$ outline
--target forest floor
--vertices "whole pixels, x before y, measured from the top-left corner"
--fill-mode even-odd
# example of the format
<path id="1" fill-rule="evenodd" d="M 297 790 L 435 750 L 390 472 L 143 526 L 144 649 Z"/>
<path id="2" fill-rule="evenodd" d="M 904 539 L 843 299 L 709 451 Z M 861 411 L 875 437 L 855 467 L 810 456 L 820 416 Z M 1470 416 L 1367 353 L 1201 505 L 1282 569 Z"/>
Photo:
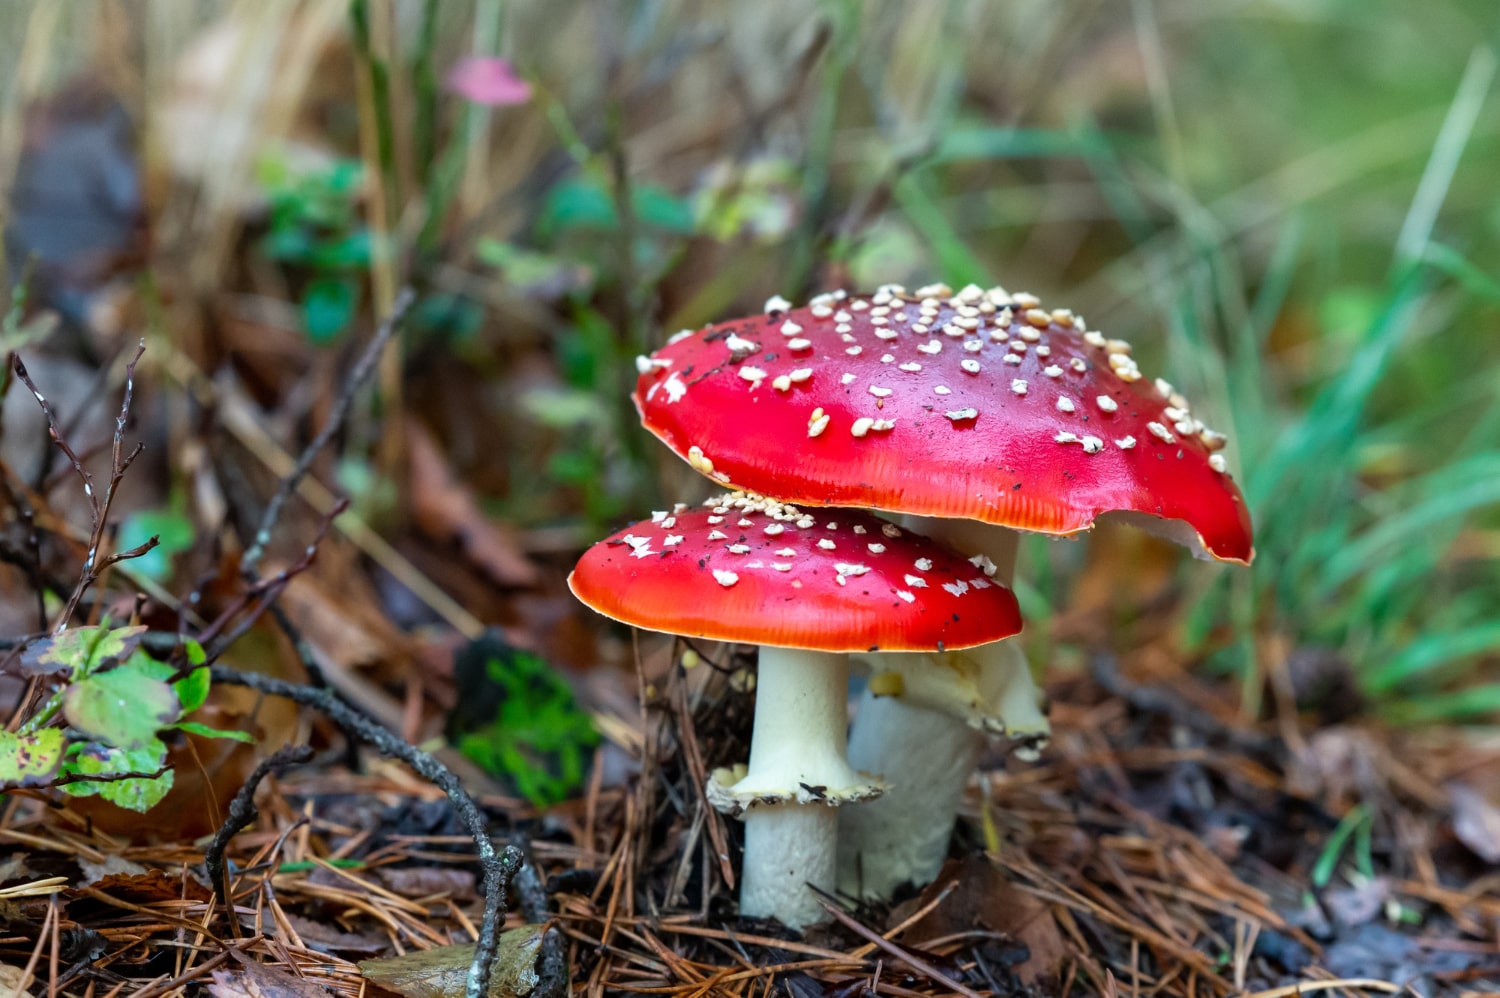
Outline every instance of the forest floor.
<path id="1" fill-rule="evenodd" d="M 1500 985 L 1500 879 L 1486 863 L 1500 851 L 1500 819 L 1471 785 L 1500 770 L 1500 744 L 1346 724 L 1272 733 L 1243 726 L 1210 687 L 1175 676 L 1170 684 L 1125 679 L 1110 658 L 1051 686 L 1056 741 L 1034 765 L 993 758 L 974 783 L 951 860 L 936 883 L 891 908 L 865 909 L 830 898 L 830 923 L 799 938 L 776 925 L 737 918 L 731 881 L 739 828 L 703 805 L 703 767 L 748 736 L 749 699 L 712 666 L 685 672 L 660 653 L 643 662 L 653 693 L 634 723 L 606 725 L 585 795 L 540 812 L 511 796 L 480 797 L 491 826 L 525 850 L 544 884 L 576 993 L 765 994 L 773 985 L 795 995 L 1032 994 L 1229 995 L 1486 993 Z M 258 822 L 231 842 L 232 916 L 216 901 L 203 870 L 205 839 L 141 843 L 141 834 L 108 834 L 76 808 L 14 796 L 0 821 L 0 963 L 50 977 L 52 993 L 161 995 L 191 982 L 214 983 L 213 994 L 361 994 L 382 979 L 359 962 L 445 944 L 470 932 L 480 913 L 473 845 L 442 794 L 400 766 L 370 756 L 351 772 L 346 753 L 335 749 L 265 785 Z M 446 986 L 424 973 L 386 985 L 402 995 L 456 993 L 451 960 Z M 520 933 L 506 959 L 536 962 L 536 936 Z"/>

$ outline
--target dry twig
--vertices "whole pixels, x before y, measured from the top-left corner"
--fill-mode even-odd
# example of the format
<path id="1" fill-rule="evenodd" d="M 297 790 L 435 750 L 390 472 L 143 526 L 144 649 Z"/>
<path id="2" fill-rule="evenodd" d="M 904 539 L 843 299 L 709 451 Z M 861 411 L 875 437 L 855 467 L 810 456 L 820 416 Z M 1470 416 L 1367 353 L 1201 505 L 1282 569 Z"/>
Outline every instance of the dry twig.
<path id="1" fill-rule="evenodd" d="M 127 454 L 124 449 L 124 435 L 133 400 L 135 369 L 145 350 L 143 339 L 131 360 L 127 363 L 124 395 L 116 418 L 112 442 L 109 480 L 101 496 L 95 486 L 93 475 L 85 468 L 82 460 L 69 443 L 50 403 L 33 381 L 19 356 L 13 356 L 13 366 L 16 374 L 31 392 L 47 418 L 50 439 L 69 460 L 74 471 L 81 480 L 84 493 L 89 502 L 92 522 L 87 551 L 78 581 L 52 628 L 52 634 L 59 634 L 66 629 L 87 591 L 109 567 L 121 561 L 141 556 L 155 547 L 160 540 L 154 536 L 135 548 L 100 557 L 108 524 L 109 514 L 119 483 L 145 445 L 139 443 Z"/>

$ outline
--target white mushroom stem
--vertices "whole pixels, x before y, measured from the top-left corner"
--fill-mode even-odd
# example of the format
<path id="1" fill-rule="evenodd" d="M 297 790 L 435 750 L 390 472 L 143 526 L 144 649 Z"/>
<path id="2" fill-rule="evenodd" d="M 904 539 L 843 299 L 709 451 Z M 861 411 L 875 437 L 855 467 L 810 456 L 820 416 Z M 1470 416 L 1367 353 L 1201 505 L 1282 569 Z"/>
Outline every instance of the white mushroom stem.
<path id="1" fill-rule="evenodd" d="M 935 878 L 946 856 L 956 816 L 969 776 L 977 765 L 982 739 L 971 729 L 938 712 L 889 696 L 862 700 L 850 741 L 850 756 L 888 767 L 890 788 L 885 797 L 839 816 L 839 888 L 848 895 L 887 899 L 902 882 L 926 883 Z"/>
<path id="2" fill-rule="evenodd" d="M 828 919 L 808 884 L 830 893 L 835 886 L 838 815 L 833 807 L 792 803 L 754 808 L 745 814 L 744 867 L 740 892 L 740 914 L 750 917 L 773 917 L 790 927 L 798 929 Z"/>
<path id="3" fill-rule="evenodd" d="M 876 675 L 860 702 L 851 733 L 848 757 L 851 765 L 884 778 L 889 786 L 884 798 L 840 816 L 839 889 L 869 899 L 886 899 L 903 883 L 925 884 L 935 878 L 943 863 L 962 796 L 983 747 L 985 732 L 1023 738 L 1042 738 L 1050 731 L 1020 645 L 1008 640 L 962 651 L 928 655 L 875 654 L 864 657 Z M 995 581 L 1008 585 L 1013 574 L 1018 535 L 1014 531 L 972 521 L 907 518 L 907 525 L 961 551 L 983 554 L 995 564 Z"/>
<path id="4" fill-rule="evenodd" d="M 741 914 L 774 918 L 795 929 L 827 918 L 808 884 L 831 891 L 836 881 L 836 841 L 838 821 L 833 805 L 872 796 L 879 791 L 846 762 L 848 659 L 846 655 L 765 647 L 760 648 L 755 713 L 749 767 L 744 777 L 730 787 L 710 788 L 710 796 L 719 807 L 726 797 L 745 808 L 745 844 L 741 886 Z"/>

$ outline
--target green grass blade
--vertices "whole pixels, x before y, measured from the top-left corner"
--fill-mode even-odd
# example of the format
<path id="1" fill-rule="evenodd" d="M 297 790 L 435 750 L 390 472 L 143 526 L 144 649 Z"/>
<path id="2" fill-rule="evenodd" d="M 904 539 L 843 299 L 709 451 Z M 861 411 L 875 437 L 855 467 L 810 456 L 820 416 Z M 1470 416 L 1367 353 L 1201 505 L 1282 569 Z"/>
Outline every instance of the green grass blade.
<path id="1" fill-rule="evenodd" d="M 1391 548 L 1398 545 L 1431 543 L 1430 531 L 1480 508 L 1500 504 L 1500 452 L 1476 455 L 1423 476 L 1414 488 L 1391 490 L 1397 494 L 1390 497 L 1400 509 L 1342 548 L 1327 563 L 1320 578 L 1320 589 L 1325 595 L 1360 572 L 1366 571 Z"/>
<path id="2" fill-rule="evenodd" d="M 1438 695 L 1429 695 L 1415 700 L 1393 703 L 1388 711 L 1389 716 L 1399 723 L 1411 725 L 1464 722 L 1491 720 L 1500 715 L 1500 683 L 1492 683 Z"/>
<path id="3" fill-rule="evenodd" d="M 1362 677 L 1368 689 L 1376 693 L 1386 692 L 1403 683 L 1433 672 L 1460 659 L 1500 649 L 1500 621 L 1490 621 L 1463 629 L 1447 630 L 1418 638 L 1382 664 L 1362 671 Z"/>
<path id="4" fill-rule="evenodd" d="M 896 200 L 912 224 L 930 245 L 938 263 L 939 272 L 952 284 L 959 286 L 971 283 L 987 285 L 992 283 L 988 271 L 975 254 L 964 242 L 946 215 L 925 189 L 916 174 L 908 174 L 895 184 L 894 192 Z"/>
<path id="5" fill-rule="evenodd" d="M 1439 212 L 1448 192 L 1493 80 L 1496 68 L 1496 58 L 1490 49 L 1480 45 L 1472 51 L 1464 73 L 1429 157 L 1428 162 L 1397 239 L 1394 264 L 1398 267 L 1421 258 L 1428 243 Z"/>

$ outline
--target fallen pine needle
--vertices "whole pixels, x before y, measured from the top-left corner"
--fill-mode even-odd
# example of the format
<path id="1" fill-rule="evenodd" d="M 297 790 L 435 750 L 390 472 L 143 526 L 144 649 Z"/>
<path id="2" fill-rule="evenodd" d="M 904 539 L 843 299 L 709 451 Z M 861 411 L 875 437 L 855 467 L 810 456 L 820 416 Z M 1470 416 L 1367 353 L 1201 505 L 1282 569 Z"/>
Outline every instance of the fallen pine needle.
<path id="1" fill-rule="evenodd" d="M 65 889 L 67 882 L 67 877 L 57 876 L 11 887 L 0 889 L 0 898 L 12 898 L 38 896 L 53 894 Z"/>
<path id="2" fill-rule="evenodd" d="M 955 981 L 921 958 L 875 933 L 828 901 L 820 898 L 818 903 L 838 921 L 876 946 L 918 971 L 966 998 L 980 998 L 978 993 Z"/>
<path id="3" fill-rule="evenodd" d="M 1341 988 L 1374 990 L 1389 993 L 1397 993 L 1403 990 L 1402 987 L 1389 982 L 1376 979 L 1339 979 L 1299 983 L 1253 993 L 1244 998 L 1289 998 L 1315 991 L 1321 991 Z"/>

